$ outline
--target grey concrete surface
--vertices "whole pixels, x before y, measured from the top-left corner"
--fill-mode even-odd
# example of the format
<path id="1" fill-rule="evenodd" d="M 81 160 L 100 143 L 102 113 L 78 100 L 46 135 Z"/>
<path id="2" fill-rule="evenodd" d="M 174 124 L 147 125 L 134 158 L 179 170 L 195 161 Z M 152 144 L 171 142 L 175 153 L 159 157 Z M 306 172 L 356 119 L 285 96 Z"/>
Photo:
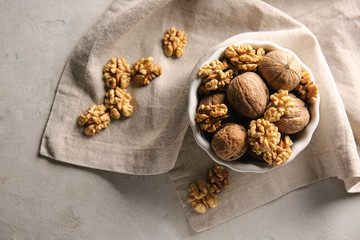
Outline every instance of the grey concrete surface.
<path id="1" fill-rule="evenodd" d="M 79 39 L 110 4 L 110 0 L 72 1 L 38 0 L 20 1 L 0 0 L 0 174 L 0 239 L 206 239 L 360 239 L 360 194 L 347 194 L 342 182 L 334 178 L 325 180 L 287 194 L 279 199 L 204 232 L 196 234 L 190 227 L 167 174 L 152 176 L 134 176 L 81 168 L 48 160 L 38 156 L 40 140 L 45 125 L 61 72 L 68 56 Z"/>

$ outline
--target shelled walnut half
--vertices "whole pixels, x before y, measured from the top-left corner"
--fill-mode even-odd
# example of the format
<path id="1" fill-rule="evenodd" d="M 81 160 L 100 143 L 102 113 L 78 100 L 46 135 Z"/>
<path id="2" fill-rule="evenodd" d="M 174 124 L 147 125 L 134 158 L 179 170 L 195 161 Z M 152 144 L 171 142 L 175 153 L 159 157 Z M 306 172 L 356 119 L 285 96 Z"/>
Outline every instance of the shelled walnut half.
<path id="1" fill-rule="evenodd" d="M 278 166 L 286 162 L 290 157 L 292 153 L 291 147 L 293 143 L 288 135 L 285 135 L 280 141 L 275 150 L 268 152 L 264 153 L 263 158 L 269 165 Z"/>
<path id="2" fill-rule="evenodd" d="M 171 27 L 164 36 L 163 40 L 164 48 L 164 54 L 169 57 L 174 55 L 179 58 L 185 53 L 185 48 L 187 41 L 187 35 L 184 31 L 180 30 L 176 30 L 176 27 Z"/>
<path id="3" fill-rule="evenodd" d="M 258 48 L 256 51 L 251 45 L 245 44 L 243 45 L 232 45 L 227 47 L 225 51 L 225 55 L 230 61 L 239 70 L 242 72 L 247 71 L 255 71 L 258 65 L 258 63 L 265 55 L 265 50 L 262 48 Z"/>
<path id="4" fill-rule="evenodd" d="M 269 120 L 267 121 L 274 122 L 279 121 L 282 116 L 290 114 L 294 106 L 294 102 L 292 98 L 288 95 L 288 91 L 286 90 L 281 89 L 276 93 L 272 94 L 270 97 L 271 102 L 268 105 L 266 110 L 264 114 L 264 119 Z"/>
<path id="5" fill-rule="evenodd" d="M 215 164 L 214 166 L 208 169 L 208 174 L 207 178 L 211 186 L 214 187 L 215 191 L 215 192 L 219 193 L 220 192 L 224 189 L 229 187 L 229 174 L 223 166 Z"/>
<path id="6" fill-rule="evenodd" d="M 106 85 L 109 89 L 115 89 L 116 86 L 123 88 L 127 88 L 130 84 L 131 76 L 132 70 L 131 72 L 130 66 L 124 58 L 120 58 L 116 59 L 114 56 L 105 66 L 103 69 L 103 74 L 105 79 Z"/>
<path id="7" fill-rule="evenodd" d="M 221 120 L 227 117 L 228 107 L 224 104 L 220 104 L 212 105 L 214 104 L 205 105 L 201 104 L 203 105 L 200 105 L 195 116 L 195 120 L 199 125 L 202 130 L 209 132 L 215 132 L 221 125 Z"/>
<path id="8" fill-rule="evenodd" d="M 195 210 L 200 213 L 204 213 L 206 212 L 208 208 L 214 208 L 216 207 L 218 203 L 217 199 L 217 195 L 214 188 L 210 186 L 210 184 L 205 181 L 206 180 L 201 179 L 190 185 L 188 189 L 189 195 L 188 199 L 191 203 L 194 209 Z"/>
<path id="9" fill-rule="evenodd" d="M 247 132 L 249 138 L 249 142 L 252 147 L 252 150 L 258 155 L 259 155 L 266 152 L 270 152 L 274 150 L 276 150 L 278 143 L 279 145 L 281 135 L 278 131 L 278 128 L 272 123 L 262 118 L 261 119 L 253 120 L 251 122 L 249 128 Z"/>
<path id="10" fill-rule="evenodd" d="M 162 66 L 158 65 L 153 65 L 153 60 L 155 60 L 151 57 L 147 58 L 148 59 L 142 58 L 137 61 L 133 67 L 133 71 L 132 73 L 134 82 L 138 85 L 146 85 L 150 84 L 150 81 L 162 74 Z"/>
<path id="11" fill-rule="evenodd" d="M 115 89 L 111 89 L 106 92 L 105 99 L 105 106 L 110 112 L 110 114 L 111 118 L 115 119 L 119 119 L 121 115 L 121 114 L 126 117 L 129 117 L 133 112 L 134 108 L 131 104 L 131 100 L 132 98 L 130 94 L 126 92 L 126 89 L 121 89 L 123 88 L 116 87 Z"/>
<path id="12" fill-rule="evenodd" d="M 78 125 L 80 126 L 85 126 L 84 133 L 89 136 L 92 136 L 99 132 L 107 127 L 111 120 L 110 116 L 108 112 L 106 112 L 107 108 L 103 105 L 92 105 L 84 114 L 80 114 L 79 118 L 78 119 Z"/>
<path id="13" fill-rule="evenodd" d="M 200 87 L 199 92 L 201 95 L 208 94 L 216 90 L 225 91 L 230 82 L 233 77 L 233 70 L 231 69 L 230 68 L 229 64 L 225 61 L 221 62 L 217 59 L 208 64 L 205 64 L 200 70 L 199 68 L 198 76 L 202 78 L 201 84 Z"/>
<path id="14" fill-rule="evenodd" d="M 318 97 L 318 88 L 314 81 L 312 81 L 311 76 L 309 72 L 302 72 L 302 76 L 300 82 L 300 84 L 294 89 L 298 92 L 301 99 L 306 101 L 311 104 L 315 103 Z"/>

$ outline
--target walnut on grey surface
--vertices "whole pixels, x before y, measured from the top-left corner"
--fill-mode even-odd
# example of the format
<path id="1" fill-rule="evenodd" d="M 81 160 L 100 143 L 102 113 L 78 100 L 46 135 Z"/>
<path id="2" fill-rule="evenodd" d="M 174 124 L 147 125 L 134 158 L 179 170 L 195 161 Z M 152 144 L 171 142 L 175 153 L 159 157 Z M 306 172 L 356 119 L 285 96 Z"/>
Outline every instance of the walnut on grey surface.
<path id="1" fill-rule="evenodd" d="M 221 125 L 221 121 L 228 116 L 227 114 L 228 110 L 227 106 L 224 104 L 220 104 L 212 105 L 214 104 L 204 105 L 203 104 L 198 107 L 197 112 L 195 116 L 195 120 L 199 125 L 202 130 L 209 132 L 213 132 L 217 130 Z"/>
<path id="2" fill-rule="evenodd" d="M 205 180 L 201 179 L 192 184 L 188 187 L 188 191 L 189 195 L 188 199 L 191 203 L 194 209 L 195 210 L 200 213 L 204 213 L 206 212 L 208 208 L 214 208 L 216 207 L 218 203 L 217 199 L 217 195 L 215 192 L 215 188 L 205 181 Z"/>
<path id="3" fill-rule="evenodd" d="M 257 73 L 251 72 L 246 72 L 240 75 L 239 75 L 232 80 L 227 88 L 227 98 L 230 104 L 235 111 L 241 116 L 252 119 L 261 117 L 265 110 L 269 100 L 269 91 L 265 83 Z"/>
<path id="4" fill-rule="evenodd" d="M 153 65 L 153 60 L 155 60 L 151 57 L 147 58 L 142 58 L 136 62 L 133 68 L 132 74 L 134 82 L 138 85 L 146 85 L 150 84 L 150 81 L 162 74 L 162 66 L 158 65 Z"/>
<path id="5" fill-rule="evenodd" d="M 282 89 L 286 90 L 291 91 L 300 83 L 301 75 L 301 66 L 300 62 L 296 59 L 294 55 L 288 52 L 281 50 L 274 50 L 276 51 L 271 51 L 265 55 L 259 63 L 258 70 L 261 76 L 262 76 L 269 87 L 276 90 Z"/>
<path id="6" fill-rule="evenodd" d="M 315 103 L 318 97 L 318 88 L 314 81 L 312 81 L 311 76 L 309 72 L 302 72 L 302 76 L 300 82 L 300 84 L 295 88 L 296 92 L 298 92 L 299 95 L 302 100 L 306 101 L 311 104 Z"/>
<path id="7" fill-rule="evenodd" d="M 84 133 L 89 136 L 92 136 L 99 132 L 107 127 L 111 120 L 110 116 L 108 112 L 106 112 L 107 108 L 103 105 L 92 105 L 84 114 L 80 114 L 79 118 L 78 119 L 78 125 L 80 126 L 85 126 Z"/>
<path id="8" fill-rule="evenodd" d="M 288 91 L 286 90 L 281 89 L 276 93 L 272 94 L 270 97 L 271 102 L 268 105 L 266 110 L 264 114 L 264 119 L 273 122 L 279 121 L 282 116 L 285 115 L 289 115 L 292 110 L 294 106 L 294 102 L 292 98 L 288 96 Z"/>
<path id="9" fill-rule="evenodd" d="M 299 132 L 305 128 L 309 122 L 310 120 L 310 114 L 304 101 L 303 101 L 299 98 L 297 98 L 294 94 L 290 93 L 289 92 L 289 97 L 293 98 L 294 105 L 291 112 L 287 115 L 282 116 L 279 121 L 275 122 L 275 124 L 278 128 L 279 132 L 283 133 L 284 134 L 293 134 Z"/>
<path id="10" fill-rule="evenodd" d="M 225 61 L 222 62 L 217 59 L 208 64 L 205 64 L 203 67 L 199 69 L 198 76 L 202 78 L 200 87 L 199 92 L 201 95 L 208 94 L 216 90 L 225 91 L 230 82 L 233 77 L 233 70 L 231 69 L 230 68 L 229 64 Z"/>
<path id="11" fill-rule="evenodd" d="M 130 66 L 124 58 L 120 58 L 116 59 L 114 56 L 105 66 L 103 69 L 103 74 L 105 79 L 106 85 L 109 89 L 113 89 L 117 86 L 121 88 L 126 88 L 130 85 L 131 76 L 132 70 L 131 72 Z"/>
<path id="12" fill-rule="evenodd" d="M 208 169 L 208 174 L 207 179 L 211 186 L 214 188 L 217 193 L 221 192 L 223 189 L 228 188 L 229 184 L 229 174 L 223 166 L 215 164 L 214 166 Z"/>
<path id="13" fill-rule="evenodd" d="M 237 67 L 238 70 L 242 72 L 245 71 L 255 71 L 258 65 L 258 62 L 262 59 L 265 54 L 265 50 L 262 48 L 258 48 L 256 51 L 251 45 L 245 44 L 243 45 L 232 45 L 227 47 L 225 51 L 225 55 L 230 61 L 233 65 Z"/>
<path id="14" fill-rule="evenodd" d="M 133 112 L 134 108 L 131 104 L 131 100 L 132 98 L 130 94 L 126 92 L 126 89 L 122 89 L 122 88 L 117 87 L 114 89 L 110 89 L 106 92 L 105 97 L 105 106 L 110 112 L 110 114 L 111 118 L 115 119 L 119 119 L 122 115 L 126 117 L 129 117 Z"/>
<path id="15" fill-rule="evenodd" d="M 187 40 L 187 35 L 184 31 L 180 30 L 176 30 L 176 27 L 171 27 L 164 36 L 163 40 L 164 48 L 164 54 L 169 57 L 174 55 L 179 58 L 185 53 L 185 48 Z"/>
<path id="16" fill-rule="evenodd" d="M 278 143 L 279 145 L 281 135 L 279 132 L 277 127 L 272 123 L 262 118 L 256 120 L 252 120 L 249 126 L 249 128 L 247 132 L 249 139 L 249 143 L 252 147 L 252 150 L 258 155 L 259 155 L 266 152 L 270 152 L 274 150 L 276 150 Z"/>
<path id="17" fill-rule="evenodd" d="M 277 144 L 276 149 L 270 152 L 266 152 L 263 154 L 263 158 L 269 165 L 278 166 L 286 162 L 290 157 L 292 153 L 291 147 L 293 143 L 288 135 L 285 135 L 280 141 L 278 145 Z"/>
<path id="18" fill-rule="evenodd" d="M 248 140 L 245 127 L 241 125 L 233 123 L 227 123 L 218 130 L 216 132 L 212 138 L 211 143 L 211 147 L 216 155 L 221 159 L 225 161 L 233 161 L 238 159 L 245 154 L 248 146 Z"/>

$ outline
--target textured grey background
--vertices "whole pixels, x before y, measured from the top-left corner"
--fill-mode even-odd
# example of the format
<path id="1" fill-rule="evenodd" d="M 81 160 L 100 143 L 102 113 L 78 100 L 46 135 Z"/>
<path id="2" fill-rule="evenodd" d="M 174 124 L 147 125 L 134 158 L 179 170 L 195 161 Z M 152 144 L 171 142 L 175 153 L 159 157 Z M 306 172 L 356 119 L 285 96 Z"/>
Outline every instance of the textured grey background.
<path id="1" fill-rule="evenodd" d="M 360 194 L 346 194 L 343 183 L 336 179 L 328 179 L 288 194 L 279 199 L 202 233 L 195 233 L 190 227 L 167 174 L 152 176 L 133 176 L 86 169 L 47 160 L 38 156 L 40 140 L 51 106 L 60 74 L 68 56 L 80 38 L 110 4 L 111 0 L 93 1 L 53 1 L 38 0 L 22 1 L 0 0 L 0 105 L 0 239 L 258 239 L 295 239 L 328 239 L 360 239 L 360 231 L 358 227 L 360 220 Z M 359 13 L 351 19 L 341 19 L 341 12 L 337 14 L 333 9 L 350 8 L 355 1 L 326 1 L 321 8 L 312 9 L 311 2 L 290 1 L 266 1 L 307 25 L 315 34 L 321 29 L 319 21 L 310 20 L 305 16 L 313 14 L 337 20 L 323 22 L 327 24 L 344 24 L 344 31 L 348 28 L 359 28 Z M 335 38 L 319 42 L 325 55 L 335 41 L 344 42 L 340 33 L 328 33 Z M 335 78 L 341 75 L 334 59 L 327 59 Z"/>

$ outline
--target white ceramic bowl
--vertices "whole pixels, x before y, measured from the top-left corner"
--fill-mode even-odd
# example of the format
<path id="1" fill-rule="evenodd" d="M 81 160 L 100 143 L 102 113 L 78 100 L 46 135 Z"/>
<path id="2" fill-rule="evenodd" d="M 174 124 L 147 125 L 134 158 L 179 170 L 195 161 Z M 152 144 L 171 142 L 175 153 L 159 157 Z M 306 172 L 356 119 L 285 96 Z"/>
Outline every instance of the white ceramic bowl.
<path id="1" fill-rule="evenodd" d="M 292 150 L 292 154 L 289 160 L 280 166 L 274 167 L 270 166 L 264 161 L 257 161 L 250 158 L 246 159 L 244 155 L 241 160 L 232 161 L 230 162 L 222 160 L 216 156 L 211 147 L 210 143 L 206 138 L 195 121 L 195 115 L 197 110 L 199 99 L 197 91 L 201 81 L 197 74 L 200 66 L 201 68 L 204 64 L 209 63 L 216 59 L 220 59 L 222 57 L 227 46 L 216 49 L 212 49 L 212 54 L 210 57 L 200 63 L 198 63 L 190 76 L 191 81 L 188 106 L 188 114 L 190 125 L 193 131 L 194 137 L 198 145 L 217 163 L 228 167 L 238 172 L 252 172 L 261 173 L 283 166 L 292 162 L 301 151 L 308 145 L 317 126 L 319 121 L 319 114 L 320 94 L 315 104 L 311 104 L 309 107 L 310 116 L 310 123 L 300 132 L 291 136 L 293 143 Z M 313 79 L 313 75 L 308 67 L 299 59 L 295 53 L 272 42 L 266 41 L 239 41 L 239 42 L 232 43 L 238 45 L 249 44 L 256 48 L 263 47 L 266 51 L 279 50 L 283 50 L 291 53 L 299 60 L 302 66 L 302 70 L 310 73 Z M 211 53 L 207 53 L 208 56 Z"/>

